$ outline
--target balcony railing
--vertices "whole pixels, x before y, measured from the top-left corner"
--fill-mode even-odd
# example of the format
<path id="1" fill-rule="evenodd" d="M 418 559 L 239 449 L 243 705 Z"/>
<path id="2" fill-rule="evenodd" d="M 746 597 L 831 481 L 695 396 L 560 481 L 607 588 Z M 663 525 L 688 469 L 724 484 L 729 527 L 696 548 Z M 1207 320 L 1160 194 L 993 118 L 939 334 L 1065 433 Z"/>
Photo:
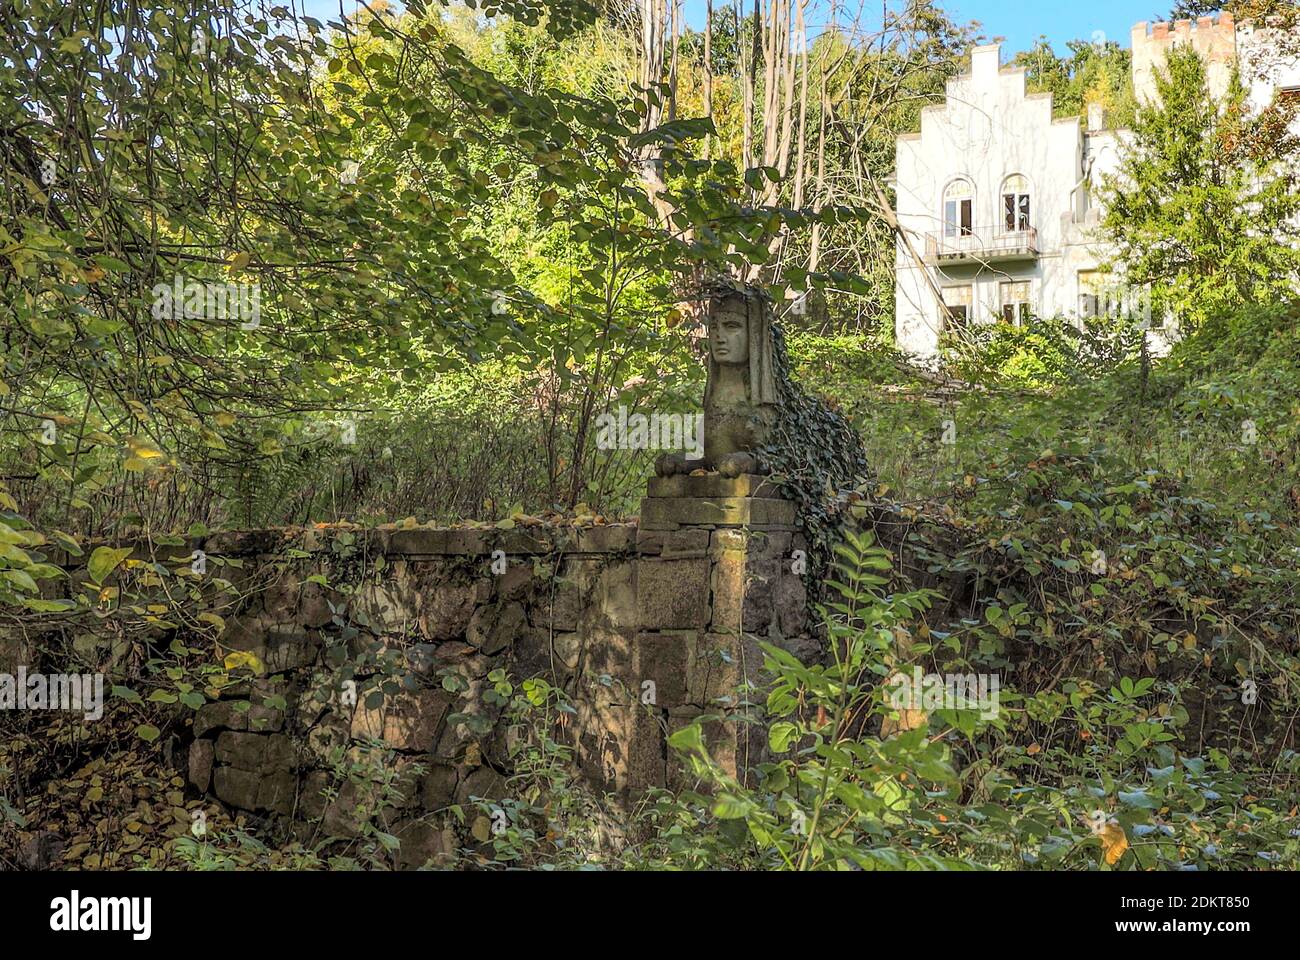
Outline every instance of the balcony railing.
<path id="1" fill-rule="evenodd" d="M 926 234 L 926 258 L 929 262 L 949 264 L 1005 262 L 1010 260 L 1033 259 L 1040 255 L 1036 228 L 1008 232 L 1004 226 L 976 228 L 964 234 L 959 227 L 953 234 L 938 231 Z"/>

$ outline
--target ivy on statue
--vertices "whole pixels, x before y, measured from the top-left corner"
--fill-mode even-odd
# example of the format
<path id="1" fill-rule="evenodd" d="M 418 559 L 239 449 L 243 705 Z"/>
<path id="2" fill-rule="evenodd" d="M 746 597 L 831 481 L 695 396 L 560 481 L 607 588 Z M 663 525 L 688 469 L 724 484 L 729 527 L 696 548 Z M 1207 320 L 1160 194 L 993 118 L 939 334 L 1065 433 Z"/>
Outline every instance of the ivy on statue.
<path id="1" fill-rule="evenodd" d="M 704 400 L 704 459 L 690 461 L 681 453 L 664 454 L 655 462 L 658 476 L 688 473 L 696 469 L 714 470 L 726 478 L 749 474 L 770 475 L 784 494 L 797 503 L 801 523 L 814 553 L 814 570 L 824 565 L 843 519 L 841 495 L 872 480 L 860 437 L 845 418 L 818 398 L 807 395 L 791 378 L 783 331 L 775 316 L 771 298 L 759 287 L 720 276 L 707 287 L 709 360 Z"/>

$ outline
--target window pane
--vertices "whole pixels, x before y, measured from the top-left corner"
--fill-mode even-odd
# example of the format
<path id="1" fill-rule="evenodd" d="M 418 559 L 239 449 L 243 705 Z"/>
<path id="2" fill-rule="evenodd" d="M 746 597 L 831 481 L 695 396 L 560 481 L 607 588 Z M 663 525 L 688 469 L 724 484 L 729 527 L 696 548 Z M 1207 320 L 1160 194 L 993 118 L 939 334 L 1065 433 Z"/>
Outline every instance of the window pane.
<path id="1" fill-rule="evenodd" d="M 966 306 L 972 304 L 972 286 L 968 285 L 952 286 L 943 288 L 943 298 L 946 305 L 953 306 Z"/>
<path id="2" fill-rule="evenodd" d="M 944 193 L 945 200 L 953 200 L 971 197 L 973 191 L 969 182 L 964 180 L 957 180 L 948 185 Z"/>
<path id="3" fill-rule="evenodd" d="M 1027 193 L 1019 196 L 1018 201 L 1019 223 L 1018 230 L 1028 230 L 1030 222 L 1030 198 Z"/>
<path id="4" fill-rule="evenodd" d="M 961 223 L 963 236 L 969 236 L 973 234 L 972 217 L 972 201 L 968 199 L 961 201 Z"/>
<path id="5" fill-rule="evenodd" d="M 1004 206 L 1004 224 L 1007 231 L 1015 230 L 1015 219 L 1016 197 L 1012 194 L 1007 194 L 1003 196 Z"/>

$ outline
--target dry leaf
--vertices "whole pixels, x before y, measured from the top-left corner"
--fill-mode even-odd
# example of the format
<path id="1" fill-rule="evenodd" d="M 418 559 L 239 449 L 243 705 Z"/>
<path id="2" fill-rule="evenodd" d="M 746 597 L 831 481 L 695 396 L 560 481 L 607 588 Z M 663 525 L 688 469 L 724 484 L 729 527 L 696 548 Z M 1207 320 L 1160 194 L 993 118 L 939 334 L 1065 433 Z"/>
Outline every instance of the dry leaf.
<path id="1" fill-rule="evenodd" d="M 1099 835 L 1102 846 L 1104 860 L 1109 865 L 1114 865 L 1123 855 L 1130 845 L 1123 829 L 1118 823 L 1108 822 Z"/>
<path id="2" fill-rule="evenodd" d="M 927 722 L 928 716 L 923 709 L 912 709 L 905 707 L 897 707 L 898 720 L 889 715 L 883 716 L 880 737 L 885 738 L 897 732 L 903 732 L 919 728 Z M 885 681 L 886 688 L 896 688 L 901 679 L 905 679 L 903 674 L 897 671 Z M 914 702 L 920 702 L 920 692 L 915 691 L 916 698 Z"/>

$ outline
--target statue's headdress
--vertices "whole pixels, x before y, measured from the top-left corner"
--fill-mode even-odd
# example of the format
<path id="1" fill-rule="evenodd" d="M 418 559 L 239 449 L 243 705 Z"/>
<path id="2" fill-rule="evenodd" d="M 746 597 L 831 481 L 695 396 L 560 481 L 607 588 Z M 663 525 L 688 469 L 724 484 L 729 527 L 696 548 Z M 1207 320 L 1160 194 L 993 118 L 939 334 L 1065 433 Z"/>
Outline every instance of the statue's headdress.
<path id="1" fill-rule="evenodd" d="M 779 389 L 775 359 L 773 322 L 774 312 L 770 298 L 758 287 L 741 283 L 724 277 L 712 282 L 706 290 L 710 320 L 716 308 L 726 302 L 742 303 L 747 321 L 749 368 L 748 389 L 750 403 L 756 405 L 777 404 L 779 400 Z M 710 403 L 713 386 L 718 378 L 718 365 L 710 354 L 705 400 L 706 408 Z"/>

